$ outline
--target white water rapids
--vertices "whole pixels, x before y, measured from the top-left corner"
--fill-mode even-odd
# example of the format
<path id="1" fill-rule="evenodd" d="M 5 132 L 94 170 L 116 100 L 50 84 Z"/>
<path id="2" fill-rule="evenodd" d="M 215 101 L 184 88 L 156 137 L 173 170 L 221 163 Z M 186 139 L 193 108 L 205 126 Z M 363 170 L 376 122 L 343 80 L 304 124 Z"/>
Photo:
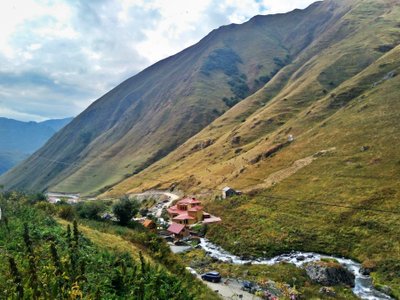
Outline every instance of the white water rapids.
<path id="1" fill-rule="evenodd" d="M 353 293 L 361 299 L 370 300 L 389 300 L 394 299 L 389 296 L 375 289 L 373 286 L 371 277 L 363 275 L 360 272 L 361 265 L 353 260 L 318 254 L 310 252 L 293 252 L 288 254 L 284 254 L 268 259 L 244 260 L 226 251 L 220 247 L 212 243 L 206 239 L 202 238 L 200 244 L 201 248 L 206 251 L 207 255 L 220 261 L 235 264 L 244 264 L 248 263 L 255 264 L 273 265 L 282 262 L 292 263 L 298 267 L 302 267 L 307 263 L 318 261 L 324 258 L 337 260 L 341 265 L 355 275 L 355 286 L 353 289 Z"/>

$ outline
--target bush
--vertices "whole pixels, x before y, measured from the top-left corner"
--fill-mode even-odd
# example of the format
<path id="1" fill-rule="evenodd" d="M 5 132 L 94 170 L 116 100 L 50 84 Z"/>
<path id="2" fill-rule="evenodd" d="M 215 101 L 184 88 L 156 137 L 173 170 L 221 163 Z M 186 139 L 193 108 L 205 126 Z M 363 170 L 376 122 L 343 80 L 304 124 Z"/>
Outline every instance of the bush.
<path id="1" fill-rule="evenodd" d="M 114 205 L 112 209 L 115 216 L 118 220 L 121 226 L 122 225 L 127 225 L 134 216 L 138 213 L 140 205 L 139 204 L 136 200 L 131 200 L 127 197 L 123 197 L 116 203 Z"/>
<path id="2" fill-rule="evenodd" d="M 58 207 L 58 216 L 63 219 L 70 221 L 72 221 L 74 218 L 75 220 L 75 211 L 73 207 L 69 205 L 61 205 L 59 206 Z"/>
<path id="3" fill-rule="evenodd" d="M 32 194 L 21 194 L 21 198 L 23 195 L 24 202 L 28 204 L 33 205 L 37 203 L 47 201 L 47 197 L 45 194 L 41 193 L 36 193 Z"/>
<path id="4" fill-rule="evenodd" d="M 82 218 L 97 220 L 99 219 L 99 215 L 103 212 L 105 211 L 106 207 L 105 203 L 101 201 L 85 201 L 87 202 L 82 202 L 77 205 L 76 210 L 79 217 Z"/>
<path id="5" fill-rule="evenodd" d="M 57 211 L 55 206 L 53 204 L 46 202 L 39 202 L 34 205 L 35 209 L 36 208 L 46 212 L 47 214 L 52 215 L 56 214 Z"/>

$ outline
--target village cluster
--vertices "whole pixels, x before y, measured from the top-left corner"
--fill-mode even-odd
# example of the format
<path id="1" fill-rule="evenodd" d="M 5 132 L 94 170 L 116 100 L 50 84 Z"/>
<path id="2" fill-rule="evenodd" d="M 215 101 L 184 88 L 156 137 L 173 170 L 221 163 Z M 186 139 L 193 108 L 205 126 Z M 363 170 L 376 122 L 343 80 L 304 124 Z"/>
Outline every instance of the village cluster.
<path id="1" fill-rule="evenodd" d="M 180 200 L 174 205 L 168 208 L 167 209 L 168 215 L 171 221 L 167 227 L 166 231 L 162 230 L 160 232 L 161 235 L 166 236 L 173 236 L 175 240 L 179 240 L 183 238 L 188 237 L 191 233 L 191 228 L 198 224 L 207 224 L 220 222 L 222 220 L 220 218 L 212 215 L 204 211 L 201 201 L 195 198 L 185 198 Z M 153 230 L 157 229 L 156 223 L 150 219 L 144 219 L 142 222 L 143 226 L 149 229 Z"/>
<path id="2" fill-rule="evenodd" d="M 185 197 L 166 209 L 170 220 L 166 229 L 158 228 L 155 222 L 151 219 L 147 218 L 140 220 L 144 227 L 154 231 L 158 230 L 159 234 L 171 242 L 179 242 L 183 239 L 187 238 L 190 236 L 197 236 L 197 233 L 193 232 L 192 228 L 198 225 L 204 225 L 221 222 L 221 218 L 204 211 L 204 207 L 201 205 L 201 201 L 193 197 Z M 239 194 L 240 192 L 226 186 L 222 191 L 222 199 Z M 158 218 L 162 221 L 163 219 Z"/>

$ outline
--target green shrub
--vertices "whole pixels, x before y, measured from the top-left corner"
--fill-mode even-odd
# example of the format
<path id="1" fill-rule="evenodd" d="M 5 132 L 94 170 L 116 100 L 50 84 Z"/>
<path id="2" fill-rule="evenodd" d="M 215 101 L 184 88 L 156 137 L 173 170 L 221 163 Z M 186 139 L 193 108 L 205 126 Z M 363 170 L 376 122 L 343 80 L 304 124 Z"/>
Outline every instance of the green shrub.
<path id="1" fill-rule="evenodd" d="M 113 212 L 115 216 L 118 220 L 121 226 L 122 225 L 127 225 L 136 214 L 138 213 L 140 205 L 136 200 L 131 200 L 127 197 L 122 197 L 118 202 L 113 205 Z"/>
<path id="2" fill-rule="evenodd" d="M 59 205 L 57 210 L 58 212 L 58 216 L 63 219 L 70 221 L 72 221 L 76 216 L 74 208 L 70 205 L 66 205 L 68 204 L 64 205 Z"/>
<path id="3" fill-rule="evenodd" d="M 106 208 L 106 204 L 104 202 L 100 201 L 85 201 L 77 204 L 76 209 L 77 213 L 80 218 L 92 219 L 96 220 L 100 218 L 100 214 L 104 212 Z"/>

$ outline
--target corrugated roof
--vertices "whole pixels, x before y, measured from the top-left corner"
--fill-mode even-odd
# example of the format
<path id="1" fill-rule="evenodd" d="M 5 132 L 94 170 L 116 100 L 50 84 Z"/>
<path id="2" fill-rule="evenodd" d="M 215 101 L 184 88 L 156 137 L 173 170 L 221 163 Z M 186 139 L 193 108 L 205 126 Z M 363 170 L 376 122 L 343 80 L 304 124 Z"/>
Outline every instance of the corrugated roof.
<path id="1" fill-rule="evenodd" d="M 192 220 L 196 219 L 192 217 L 187 214 L 181 214 L 173 218 L 173 220 Z"/>
<path id="2" fill-rule="evenodd" d="M 187 211 L 200 211 L 204 208 L 201 206 L 196 206 L 191 208 Z"/>
<path id="3" fill-rule="evenodd" d="M 185 225 L 174 223 L 172 223 L 168 228 L 167 230 L 172 233 L 177 234 L 181 233 L 181 232 L 185 227 Z"/>
<path id="4" fill-rule="evenodd" d="M 176 205 L 174 206 L 173 206 L 167 209 L 167 211 L 171 214 L 183 214 L 187 212 L 186 210 L 182 210 L 178 209 Z"/>

